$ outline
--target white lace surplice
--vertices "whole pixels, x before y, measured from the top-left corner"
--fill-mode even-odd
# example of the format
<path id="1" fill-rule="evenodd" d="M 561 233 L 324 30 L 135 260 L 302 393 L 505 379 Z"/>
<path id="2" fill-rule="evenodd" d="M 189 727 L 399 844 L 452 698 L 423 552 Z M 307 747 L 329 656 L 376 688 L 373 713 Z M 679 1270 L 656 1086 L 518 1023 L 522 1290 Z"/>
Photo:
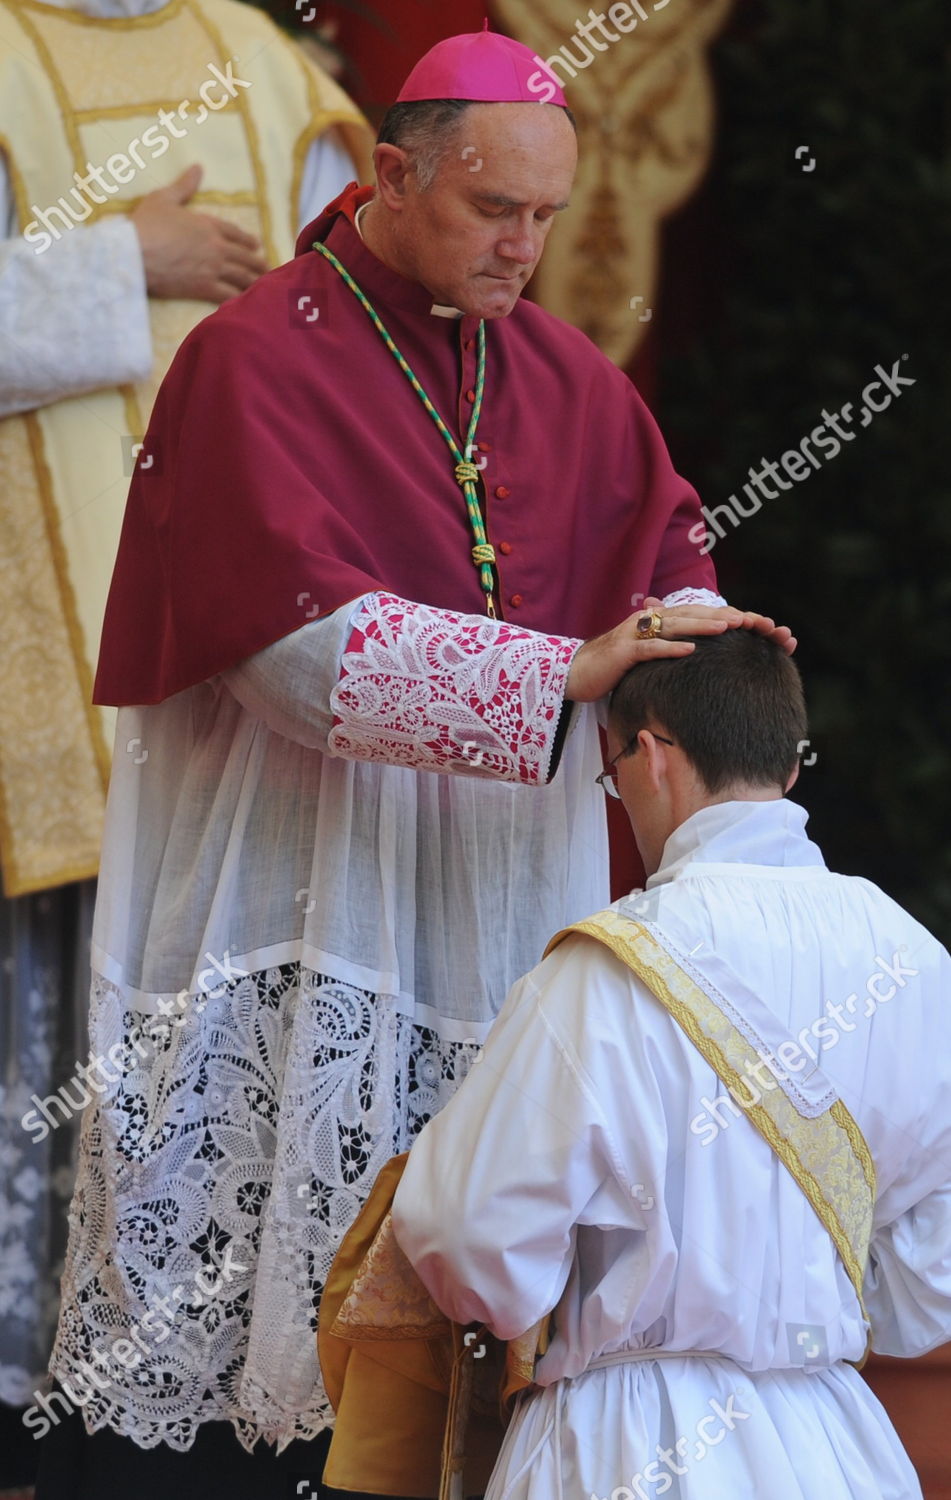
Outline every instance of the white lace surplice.
<path id="1" fill-rule="evenodd" d="M 550 934 L 607 900 L 607 843 L 595 705 L 574 709 L 556 776 L 546 785 L 567 672 L 578 643 L 377 595 L 311 623 L 215 680 L 149 708 L 121 710 L 93 952 L 92 1054 L 102 1055 L 129 1033 L 157 1037 L 87 1118 L 54 1373 L 67 1381 L 93 1348 L 109 1359 L 110 1386 L 93 1392 L 83 1411 L 91 1428 L 108 1424 L 144 1445 L 189 1446 L 202 1420 L 230 1418 L 246 1443 L 314 1435 L 332 1418 L 319 1378 L 314 1341 L 317 1301 L 334 1253 L 379 1170 L 451 1096 L 476 1054 L 512 980 L 535 964 Z M 108 1353 L 132 1324 L 150 1350 L 129 1370 Z M 205 1267 L 223 1277 L 213 1299 L 195 1298 L 195 1276 Z M 153 1314 L 159 1297 L 170 1298 L 170 1313 Z"/>
<path id="2" fill-rule="evenodd" d="M 90 1426 L 109 1424 L 143 1444 L 190 1445 L 199 1421 L 228 1416 L 248 1443 L 261 1434 L 281 1443 L 319 1431 L 330 1415 L 319 1381 L 314 1342 L 315 1296 L 341 1238 L 379 1169 L 450 1095 L 481 1043 L 512 977 L 532 964 L 551 929 L 604 900 L 607 857 L 594 709 L 577 714 L 554 783 L 544 786 L 568 668 L 577 643 L 370 596 L 376 615 L 360 615 L 374 648 L 351 654 L 334 693 L 353 606 L 312 623 L 216 680 L 153 707 L 121 711 L 95 934 L 91 1053 L 102 1057 L 125 1035 L 156 1036 L 86 1119 L 54 1373 L 83 1388 L 81 1362 L 95 1349 L 108 1358 L 111 1383 L 84 1406 Z M 408 759 L 410 736 L 434 741 L 415 755 L 470 774 L 449 776 L 325 754 L 331 732 L 351 755 L 381 756 L 381 724 L 395 705 L 392 754 Z M 231 1275 L 210 1304 L 188 1307 L 201 1267 L 223 1269 L 229 1249 Z M 151 1351 L 128 1370 L 108 1352 L 133 1324 Z M 486 780 L 474 739 L 504 772 L 535 785 Z M 173 1316 L 153 1312 L 164 1295 Z M 503 672 L 519 686 L 498 689 Z"/>

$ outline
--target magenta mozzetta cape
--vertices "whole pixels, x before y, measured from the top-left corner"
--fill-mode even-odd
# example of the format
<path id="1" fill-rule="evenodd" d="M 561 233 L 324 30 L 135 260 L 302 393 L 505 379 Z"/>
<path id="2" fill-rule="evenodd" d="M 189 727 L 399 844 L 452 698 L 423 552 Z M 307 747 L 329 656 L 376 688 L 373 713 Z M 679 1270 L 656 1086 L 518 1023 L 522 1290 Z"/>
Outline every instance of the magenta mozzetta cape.
<path id="1" fill-rule="evenodd" d="M 477 319 L 434 316 L 429 292 L 385 267 L 360 241 L 351 216 L 370 191 L 350 188 L 301 234 L 296 257 L 203 321 L 185 340 L 160 390 L 129 496 L 105 620 L 95 697 L 100 704 L 146 704 L 193 686 L 363 593 L 383 588 L 429 605 L 482 615 L 484 606 L 464 502 L 448 447 L 350 289 L 311 244 L 325 239 L 368 296 L 461 446 L 475 388 Z M 716 585 L 712 564 L 687 537 L 701 517 L 696 494 L 673 470 L 657 427 L 630 382 L 580 332 L 523 300 L 507 318 L 487 322 L 486 389 L 478 434 L 488 538 L 497 551 L 502 615 L 517 626 L 585 638 L 610 628 L 637 608 L 645 594 Z"/>

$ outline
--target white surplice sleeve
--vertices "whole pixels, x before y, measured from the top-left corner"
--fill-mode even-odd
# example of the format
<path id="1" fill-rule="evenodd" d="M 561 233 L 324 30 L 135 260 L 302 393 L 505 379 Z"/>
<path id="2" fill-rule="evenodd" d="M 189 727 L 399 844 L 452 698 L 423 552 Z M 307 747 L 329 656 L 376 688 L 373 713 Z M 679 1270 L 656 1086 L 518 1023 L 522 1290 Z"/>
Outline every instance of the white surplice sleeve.
<path id="1" fill-rule="evenodd" d="M 875 1098 L 885 1120 L 904 1120 L 904 1130 L 891 1126 L 892 1152 L 876 1154 L 879 1188 L 864 1287 L 864 1299 L 871 1327 L 873 1351 L 891 1356 L 916 1357 L 951 1340 L 951 1018 L 947 1009 L 951 986 L 951 960 L 945 950 L 920 928 L 918 937 L 901 946 L 917 989 L 917 1003 L 903 1012 L 900 1049 L 889 1054 L 887 1075 L 875 1080 Z"/>
<path id="2" fill-rule="evenodd" d="M 325 753 L 333 722 L 330 698 L 340 675 L 341 658 L 351 634 L 351 620 L 361 605 L 350 602 L 328 615 L 311 621 L 222 673 L 222 681 L 244 709 L 278 735 L 298 745 Z M 301 595 L 302 607 L 310 595 Z"/>
<path id="3" fill-rule="evenodd" d="M 581 1067 L 547 1013 L 550 1002 L 571 1012 L 594 959 L 572 942 L 513 988 L 464 1084 L 436 1118 L 427 1124 L 414 1145 L 393 1204 L 393 1226 L 400 1245 L 440 1309 L 458 1323 L 483 1322 L 502 1340 L 519 1336 L 556 1305 L 564 1289 L 574 1257 L 576 1226 L 601 1222 L 634 1230 L 647 1228 L 643 1209 L 623 1164 L 591 1074 Z"/>
<path id="4" fill-rule="evenodd" d="M 224 681 L 243 706 L 289 740 L 347 759 L 541 785 L 553 774 L 566 708 L 564 692 L 570 665 L 581 641 L 520 629 L 505 622 L 433 608 L 378 592 L 301 628 L 223 675 Z M 332 665 L 336 675 L 328 696 L 328 671 Z"/>
<path id="5" fill-rule="evenodd" d="M 91 226 L 78 225 L 38 255 L 34 246 L 17 234 L 7 166 L 0 156 L 0 218 L 5 228 L 0 254 L 0 417 L 45 406 L 61 398 L 146 378 L 152 366 L 152 349 L 143 263 L 136 232 L 129 218 L 115 216 Z"/>
<path id="6" fill-rule="evenodd" d="M 866 1307 L 872 1325 L 872 1348 L 879 1353 L 902 1357 L 915 1357 L 951 1340 L 951 1184 L 935 1191 L 873 1237 L 864 1291 Z"/>

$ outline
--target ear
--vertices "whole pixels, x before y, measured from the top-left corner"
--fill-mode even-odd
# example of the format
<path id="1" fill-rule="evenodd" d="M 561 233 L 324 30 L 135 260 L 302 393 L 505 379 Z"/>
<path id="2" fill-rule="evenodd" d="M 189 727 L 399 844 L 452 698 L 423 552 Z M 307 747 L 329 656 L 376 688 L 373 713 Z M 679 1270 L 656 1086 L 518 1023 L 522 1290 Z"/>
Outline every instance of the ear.
<path id="1" fill-rule="evenodd" d="M 390 210 L 400 211 L 406 196 L 410 172 L 409 157 L 403 149 L 389 143 L 385 143 L 375 146 L 373 157 L 379 196 Z"/>
<path id="2" fill-rule="evenodd" d="M 660 791 L 662 784 L 666 778 L 667 767 L 666 746 L 648 730 L 642 729 L 638 735 L 638 745 L 644 756 L 649 782 L 655 793 Z"/>
<path id="3" fill-rule="evenodd" d="M 798 780 L 802 763 L 797 759 L 784 788 L 784 795 L 789 792 Z"/>

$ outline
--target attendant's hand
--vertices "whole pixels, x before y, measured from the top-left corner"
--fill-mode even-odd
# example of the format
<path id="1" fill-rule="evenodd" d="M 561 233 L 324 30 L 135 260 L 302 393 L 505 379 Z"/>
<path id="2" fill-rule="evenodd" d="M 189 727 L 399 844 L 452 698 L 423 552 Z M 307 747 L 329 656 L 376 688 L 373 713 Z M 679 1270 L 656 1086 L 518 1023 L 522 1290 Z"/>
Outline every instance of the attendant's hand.
<path id="1" fill-rule="evenodd" d="M 145 196 L 130 216 L 139 237 L 149 295 L 158 298 L 178 298 L 209 301 L 218 305 L 245 290 L 268 268 L 258 240 L 238 226 L 187 207 L 201 181 L 202 167 L 196 164 L 181 174 L 174 182 Z"/>
<path id="2" fill-rule="evenodd" d="M 659 599 L 647 598 L 643 607 L 609 632 L 586 642 L 575 655 L 567 679 L 565 697 L 570 701 L 582 702 L 595 701 L 607 695 L 634 664 L 659 658 L 687 656 L 693 652 L 694 644 L 679 637 L 720 634 L 731 628 L 755 629 L 771 637 L 788 652 L 794 651 L 796 642 L 787 627 L 776 627 L 773 620 L 752 612 L 744 612 L 729 606 L 709 606 L 686 604 L 665 608 Z M 636 623 L 646 611 L 657 610 L 663 618 L 661 634 L 647 639 L 637 634 Z"/>

